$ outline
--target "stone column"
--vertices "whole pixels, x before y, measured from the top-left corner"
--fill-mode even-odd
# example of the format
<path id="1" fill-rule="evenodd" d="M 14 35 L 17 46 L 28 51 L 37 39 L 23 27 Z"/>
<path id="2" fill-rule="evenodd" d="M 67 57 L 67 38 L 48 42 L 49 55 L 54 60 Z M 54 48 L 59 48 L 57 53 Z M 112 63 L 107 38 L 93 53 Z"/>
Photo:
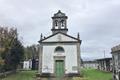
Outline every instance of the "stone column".
<path id="1" fill-rule="evenodd" d="M 61 19 L 58 19 L 58 29 L 61 29 Z"/>
<path id="2" fill-rule="evenodd" d="M 40 42 L 39 53 L 39 63 L 38 72 L 41 76 L 42 70 L 42 53 L 43 49 L 42 51 L 43 47 L 41 43 Z"/>
<path id="3" fill-rule="evenodd" d="M 67 21 L 65 20 L 64 26 L 65 24 L 65 29 L 67 29 Z"/>
<path id="4" fill-rule="evenodd" d="M 80 73 L 81 60 L 79 59 L 81 59 L 80 52 L 80 43 L 78 41 L 77 46 L 77 58 L 78 70 L 79 75 Z"/>

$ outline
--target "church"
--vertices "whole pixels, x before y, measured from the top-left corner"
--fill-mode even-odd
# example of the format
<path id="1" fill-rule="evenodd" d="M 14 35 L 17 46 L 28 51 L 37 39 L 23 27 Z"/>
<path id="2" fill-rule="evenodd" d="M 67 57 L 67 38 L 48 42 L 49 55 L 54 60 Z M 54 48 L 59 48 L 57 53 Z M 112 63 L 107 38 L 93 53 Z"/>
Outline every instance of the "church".
<path id="1" fill-rule="evenodd" d="M 53 15 L 52 20 L 53 21 L 52 24 L 52 30 L 51 28 L 52 34 L 47 37 L 43 37 L 42 33 L 39 41 L 40 46 L 39 53 L 39 65 L 38 74 L 41 76 L 55 76 L 53 77 L 58 76 L 79 76 L 80 74 L 81 59 L 80 52 L 80 46 L 82 41 L 80 39 L 79 32 L 76 37 L 74 37 L 70 35 L 67 34 L 68 30 L 67 24 L 67 20 L 68 18 L 65 13 L 63 13 L 59 10 L 58 12 Z"/>

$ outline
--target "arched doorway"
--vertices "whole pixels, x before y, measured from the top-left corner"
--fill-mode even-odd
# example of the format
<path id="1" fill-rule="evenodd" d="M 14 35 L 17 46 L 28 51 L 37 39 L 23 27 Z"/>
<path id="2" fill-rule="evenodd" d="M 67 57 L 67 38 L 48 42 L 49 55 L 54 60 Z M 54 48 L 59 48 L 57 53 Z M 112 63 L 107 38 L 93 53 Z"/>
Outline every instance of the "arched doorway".
<path id="1" fill-rule="evenodd" d="M 56 77 L 60 78 L 64 76 L 65 67 L 64 69 L 65 65 L 64 67 L 65 63 L 65 56 L 56 56 L 54 57 L 55 61 L 55 66 L 54 70 L 55 68 L 55 73 Z M 55 48 L 55 54 L 64 54 L 65 52 L 64 48 L 59 46 Z"/>

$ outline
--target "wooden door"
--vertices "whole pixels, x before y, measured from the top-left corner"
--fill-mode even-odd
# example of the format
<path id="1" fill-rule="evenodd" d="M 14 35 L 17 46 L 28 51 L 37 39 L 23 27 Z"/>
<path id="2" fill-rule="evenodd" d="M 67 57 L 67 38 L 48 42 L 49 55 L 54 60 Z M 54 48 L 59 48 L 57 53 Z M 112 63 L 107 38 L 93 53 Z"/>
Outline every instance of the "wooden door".
<path id="1" fill-rule="evenodd" d="M 62 60 L 56 60 L 55 65 L 55 72 L 57 77 L 63 77 L 64 75 L 64 61 Z"/>

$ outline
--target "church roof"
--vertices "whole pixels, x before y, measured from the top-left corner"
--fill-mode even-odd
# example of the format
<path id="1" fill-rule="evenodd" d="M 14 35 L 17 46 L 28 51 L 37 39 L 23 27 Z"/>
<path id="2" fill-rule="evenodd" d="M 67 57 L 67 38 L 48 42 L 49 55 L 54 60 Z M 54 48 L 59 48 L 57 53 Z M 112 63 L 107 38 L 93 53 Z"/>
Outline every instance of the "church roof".
<path id="1" fill-rule="evenodd" d="M 76 40 L 81 43 L 81 40 L 72 36 L 69 35 L 61 32 L 57 32 L 57 33 L 51 35 L 39 41 L 39 42 L 43 42 L 44 40 L 48 40 L 47 39 L 56 35 L 59 34 L 59 33 L 69 37 L 75 40 Z"/>
<path id="2" fill-rule="evenodd" d="M 67 17 L 64 12 L 63 14 L 60 10 L 56 13 L 55 13 L 53 17 Z"/>
<path id="3" fill-rule="evenodd" d="M 96 59 L 98 61 L 108 60 L 112 60 L 112 57 L 110 57 L 106 58 Z"/>

